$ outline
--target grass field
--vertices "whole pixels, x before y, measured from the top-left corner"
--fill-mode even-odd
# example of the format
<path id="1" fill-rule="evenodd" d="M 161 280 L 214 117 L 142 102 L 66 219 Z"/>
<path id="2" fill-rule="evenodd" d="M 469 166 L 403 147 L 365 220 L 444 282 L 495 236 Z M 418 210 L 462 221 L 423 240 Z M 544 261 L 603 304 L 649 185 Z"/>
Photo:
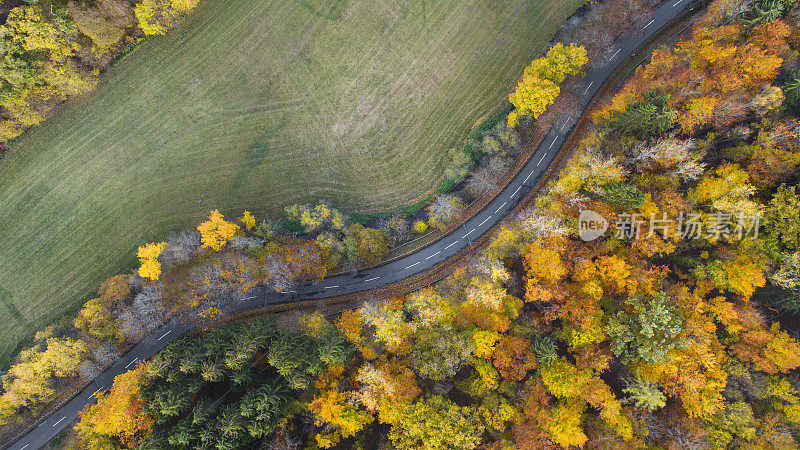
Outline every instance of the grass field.
<path id="1" fill-rule="evenodd" d="M 149 40 L 107 73 L 97 91 L 64 107 L 55 117 L 13 142 L 10 155 L 0 162 L 0 344 L 0 361 L 4 361 L 25 336 L 76 308 L 105 277 L 133 266 L 136 245 L 161 238 L 169 231 L 193 226 L 213 207 L 237 216 L 246 208 L 260 215 L 277 213 L 287 204 L 328 199 L 347 211 L 387 209 L 411 202 L 431 191 L 442 178 L 445 150 L 460 143 L 472 124 L 506 94 L 527 63 L 541 53 L 561 22 L 583 0 L 293 0 L 203 0 L 188 22 L 166 36 Z"/>

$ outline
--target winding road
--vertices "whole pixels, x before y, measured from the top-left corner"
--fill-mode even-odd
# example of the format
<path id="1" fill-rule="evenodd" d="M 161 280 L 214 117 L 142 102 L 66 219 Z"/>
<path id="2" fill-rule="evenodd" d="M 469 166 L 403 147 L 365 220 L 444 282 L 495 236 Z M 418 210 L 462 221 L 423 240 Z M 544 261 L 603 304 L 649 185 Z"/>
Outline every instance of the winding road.
<path id="1" fill-rule="evenodd" d="M 571 129 L 554 124 L 550 129 L 537 150 L 512 181 L 487 206 L 458 228 L 432 244 L 402 258 L 358 273 L 333 276 L 317 283 L 300 285 L 295 291 L 285 295 L 268 292 L 265 287 L 259 286 L 250 297 L 240 302 L 235 312 L 271 305 L 331 297 L 369 290 L 390 285 L 427 270 L 455 255 L 488 231 L 514 209 L 536 184 L 554 161 Z M 173 319 L 152 332 L 80 392 L 5 448 L 16 450 L 38 450 L 78 418 L 78 414 L 86 405 L 94 402 L 96 394 L 109 388 L 116 376 L 128 370 L 138 361 L 149 359 L 160 351 L 170 342 L 194 328 L 178 319 Z M 601 68 L 590 70 L 582 80 L 579 90 L 582 114 L 600 88 L 622 62 L 629 56 L 647 39 L 698 0 L 666 0 L 656 10 L 652 20 L 631 36 L 624 36 L 617 40 L 607 54 L 608 63 Z"/>

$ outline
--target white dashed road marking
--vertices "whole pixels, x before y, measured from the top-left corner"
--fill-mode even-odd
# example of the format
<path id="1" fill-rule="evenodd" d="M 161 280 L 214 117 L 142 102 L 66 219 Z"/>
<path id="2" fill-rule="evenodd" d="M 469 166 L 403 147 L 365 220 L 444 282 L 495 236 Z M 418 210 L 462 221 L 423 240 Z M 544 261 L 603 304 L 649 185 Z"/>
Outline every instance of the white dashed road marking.
<path id="1" fill-rule="evenodd" d="M 405 268 L 406 270 L 419 264 L 421 263 L 419 262 L 417 262 L 413 264 L 408 266 Z"/>
<path id="2" fill-rule="evenodd" d="M 499 211 L 508 203 L 506 202 L 505 202 L 496 210 L 495 214 L 499 213 Z"/>
<path id="3" fill-rule="evenodd" d="M 168 330 L 167 332 L 162 335 L 162 336 L 157 339 L 159 341 L 161 340 L 169 334 L 171 333 L 171 330 Z"/>
<path id="4" fill-rule="evenodd" d="M 21 446 L 19 450 L 23 450 L 29 446 L 31 444 L 25 444 L 22 448 Z"/>
<path id="5" fill-rule="evenodd" d="M 454 245 L 458 244 L 457 243 L 457 241 L 455 241 L 448 245 L 449 246 L 444 247 L 444 250 L 446 250 Z"/>
<path id="6" fill-rule="evenodd" d="M 542 162 L 545 157 L 546 157 L 547 153 L 545 153 L 537 164 L 536 167 L 538 167 Z"/>
<path id="7" fill-rule="evenodd" d="M 588 93 L 589 90 L 593 84 L 593 80 L 587 87 L 584 93 L 584 95 Z"/>
<path id="8" fill-rule="evenodd" d="M 441 252 L 442 251 L 437 251 L 437 252 L 427 257 L 426 256 L 426 260 L 430 259 L 440 254 Z"/>
<path id="9" fill-rule="evenodd" d="M 372 278 L 371 278 L 364 281 L 365 283 L 368 282 L 370 282 L 378 279 L 381 278 L 377 276 Z"/>
<path id="10" fill-rule="evenodd" d="M 570 117 L 569 115 L 560 129 L 561 132 L 562 130 L 562 133 L 564 129 L 567 125 L 569 121 L 572 117 L 570 114 Z"/>
<path id="11" fill-rule="evenodd" d="M 463 238 L 467 238 L 471 233 L 475 231 L 475 229 L 473 229 L 471 230 L 464 235 Z"/>
<path id="12" fill-rule="evenodd" d="M 334 289 L 339 287 L 339 285 L 332 285 L 334 286 L 329 286 L 323 288 L 325 289 Z"/>
<path id="13" fill-rule="evenodd" d="M 510 197 L 512 198 L 518 193 L 521 188 L 521 186 L 520 186 L 513 192 L 515 193 L 512 193 Z"/>
<path id="14" fill-rule="evenodd" d="M 534 172 L 532 170 L 528 175 L 523 182 L 523 183 L 527 183 L 528 179 L 532 176 Z"/>
<path id="15" fill-rule="evenodd" d="M 610 59 L 611 60 L 612 60 L 620 53 L 621 49 L 618 49 Z"/>
<path id="16" fill-rule="evenodd" d="M 66 416 L 64 416 L 52 425 L 54 427 L 58 425 L 60 423 L 65 419 L 66 419 Z"/>
<path id="17" fill-rule="evenodd" d="M 548 148 L 549 149 L 551 149 L 557 140 L 558 138 L 558 136 L 556 136 Z"/>
<path id="18" fill-rule="evenodd" d="M 675 7 L 679 4 L 682 3 L 683 0 L 679 0 L 671 6 Z"/>
<path id="19" fill-rule="evenodd" d="M 654 20 L 652 20 L 646 24 L 643 28 L 644 29 L 645 29 L 649 26 L 654 23 Z"/>
<path id="20" fill-rule="evenodd" d="M 485 222 L 486 223 L 489 219 L 490 220 L 492 216 L 490 216 L 488 217 L 480 223 L 478 227 L 483 226 Z"/>
<path id="21" fill-rule="evenodd" d="M 135 359 L 129 362 L 125 367 L 125 369 L 127 369 L 133 364 L 139 360 L 135 358 Z"/>
<path id="22" fill-rule="evenodd" d="M 249 300 L 257 298 L 257 296 L 252 296 L 244 298 L 241 300 Z"/>

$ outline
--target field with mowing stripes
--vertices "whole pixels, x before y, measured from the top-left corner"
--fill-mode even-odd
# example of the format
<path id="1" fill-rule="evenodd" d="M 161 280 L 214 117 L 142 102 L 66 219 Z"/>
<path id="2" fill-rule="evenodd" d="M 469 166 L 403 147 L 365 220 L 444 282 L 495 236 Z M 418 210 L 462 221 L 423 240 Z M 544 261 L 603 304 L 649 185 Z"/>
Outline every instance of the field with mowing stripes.
<path id="1" fill-rule="evenodd" d="M 27 335 L 66 313 L 72 313 L 105 277 L 134 266 L 134 250 L 140 243 L 161 239 L 167 232 L 196 224 L 213 207 L 238 216 L 245 207 L 260 216 L 279 213 L 286 204 L 328 199 L 347 211 L 391 209 L 427 195 L 441 180 L 446 149 L 460 144 L 472 124 L 509 91 L 525 65 L 542 52 L 560 24 L 583 0 L 203 0 L 187 22 L 164 37 L 153 38 L 114 66 L 94 93 L 65 106 L 52 119 L 13 142 L 10 154 L 0 162 L 0 348 L 0 364 Z"/>

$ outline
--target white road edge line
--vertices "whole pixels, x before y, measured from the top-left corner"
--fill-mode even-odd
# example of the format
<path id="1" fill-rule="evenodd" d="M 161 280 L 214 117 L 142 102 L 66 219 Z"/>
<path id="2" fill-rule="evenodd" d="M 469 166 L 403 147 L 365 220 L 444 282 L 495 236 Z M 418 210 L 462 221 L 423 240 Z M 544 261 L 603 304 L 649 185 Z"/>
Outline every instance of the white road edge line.
<path id="1" fill-rule="evenodd" d="M 58 425 L 60 423 L 65 419 L 66 419 L 66 416 L 64 416 L 52 425 L 54 427 Z"/>
<path id="2" fill-rule="evenodd" d="M 546 157 L 547 153 L 544 153 L 542 157 L 538 163 L 537 163 L 536 167 L 538 167 L 542 162 L 545 157 Z"/>
<path id="3" fill-rule="evenodd" d="M 480 223 L 478 227 L 483 226 L 485 222 L 486 223 L 489 219 L 490 220 L 492 216 L 490 216 L 488 217 Z"/>
<path id="4" fill-rule="evenodd" d="M 411 268 L 412 267 L 413 267 L 421 263 L 421 262 L 417 261 L 419 262 L 413 263 L 415 264 L 410 265 L 405 268 L 406 270 Z"/>
<path id="5" fill-rule="evenodd" d="M 366 284 L 366 282 L 370 282 L 376 280 L 380 278 L 381 277 L 377 276 L 372 278 L 371 278 L 364 281 Z"/>
<path id="6" fill-rule="evenodd" d="M 553 145 L 554 145 L 558 138 L 558 136 L 556 136 L 548 148 L 549 149 L 551 149 Z"/>
<path id="7" fill-rule="evenodd" d="M 446 250 L 456 244 L 457 244 L 457 241 L 455 241 L 453 242 L 447 246 L 443 248 L 445 249 L 442 250 Z"/>
<path id="8" fill-rule="evenodd" d="M 427 257 L 426 256 L 426 260 L 430 259 L 440 254 L 441 252 L 442 251 L 437 251 L 437 252 Z"/>
<path id="9" fill-rule="evenodd" d="M 593 82 L 594 81 L 590 82 L 586 89 L 584 93 L 584 95 L 588 93 L 589 90 L 593 84 Z"/>
<path id="10" fill-rule="evenodd" d="M 650 26 L 650 25 L 654 23 L 654 19 L 649 22 L 642 28 L 643 30 Z"/>
<path id="11" fill-rule="evenodd" d="M 138 358 L 135 358 L 135 359 L 129 362 L 125 367 L 125 369 L 127 369 L 133 364 L 138 361 Z"/>
<path id="12" fill-rule="evenodd" d="M 171 333 L 171 330 L 168 330 L 167 332 L 162 335 L 162 336 L 157 339 L 159 341 L 165 337 L 170 333 Z"/>
<path id="13" fill-rule="evenodd" d="M 325 289 L 332 289 L 337 288 L 340 286 L 338 285 L 332 285 L 334 286 L 329 286 L 323 288 Z"/>

